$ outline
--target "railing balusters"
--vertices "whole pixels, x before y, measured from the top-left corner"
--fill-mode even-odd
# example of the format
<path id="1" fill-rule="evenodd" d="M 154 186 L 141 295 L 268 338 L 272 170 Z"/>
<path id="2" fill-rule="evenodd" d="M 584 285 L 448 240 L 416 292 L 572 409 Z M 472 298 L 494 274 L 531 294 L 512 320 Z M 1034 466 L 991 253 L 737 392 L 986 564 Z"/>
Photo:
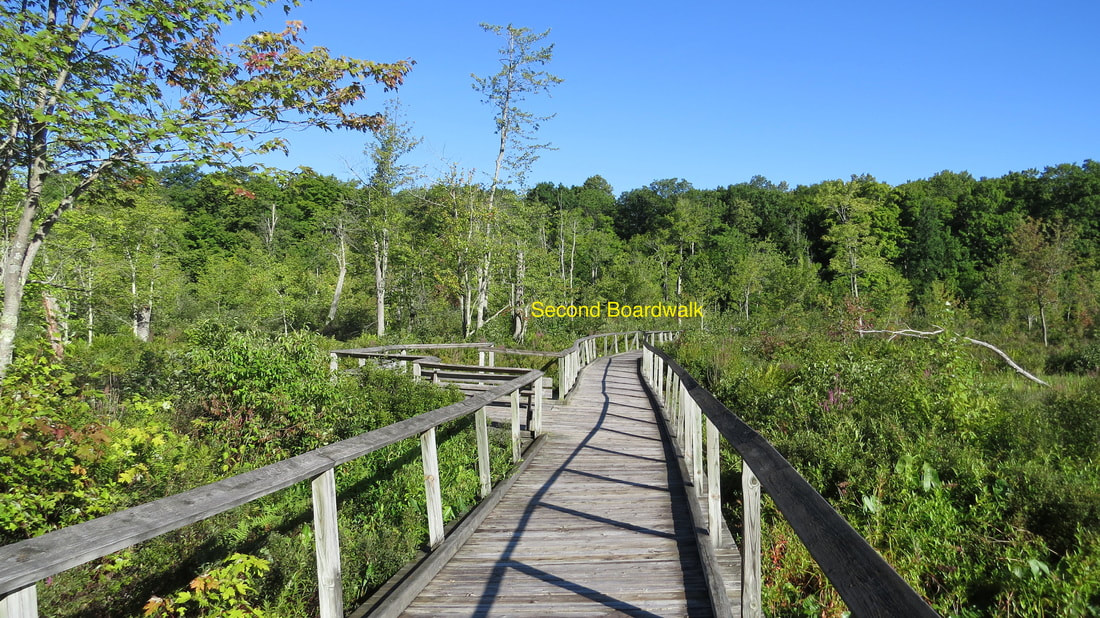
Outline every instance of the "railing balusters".
<path id="1" fill-rule="evenodd" d="M 475 422 L 478 462 L 478 466 L 480 481 L 480 497 L 484 498 L 489 495 L 491 488 L 490 456 L 488 438 L 487 415 L 486 410 L 484 407 L 475 412 Z"/>
<path id="2" fill-rule="evenodd" d="M 707 461 L 708 499 L 708 525 L 713 547 L 718 548 L 722 543 L 721 533 L 722 526 L 721 501 L 720 464 L 720 434 L 717 428 L 710 419 L 706 418 Z"/>
<path id="3" fill-rule="evenodd" d="M 510 397 L 511 411 L 511 429 L 512 457 L 513 463 L 518 463 L 521 457 L 520 422 L 519 389 L 511 393 Z"/>
<path id="4" fill-rule="evenodd" d="M 32 584 L 24 588 L 11 593 L 0 599 L 0 618 L 37 618 L 38 616 L 36 584 Z"/>
<path id="5" fill-rule="evenodd" d="M 742 616 L 754 618 L 763 618 L 761 599 L 761 522 L 760 507 L 761 497 L 759 481 L 749 466 L 742 461 L 743 528 L 742 581 Z"/>
<path id="6" fill-rule="evenodd" d="M 444 537 L 440 483 L 435 431 L 434 427 L 421 434 L 421 446 L 426 497 L 426 506 L 429 528 L 429 545 L 434 548 L 443 541 Z"/>
<path id="7" fill-rule="evenodd" d="M 531 431 L 536 436 L 542 433 L 543 392 L 541 380 L 536 380 L 532 385 L 533 390 L 534 410 Z"/>
<path id="8" fill-rule="evenodd" d="M 698 497 L 704 497 L 703 480 L 704 461 L 703 426 L 703 416 L 700 406 L 689 395 L 688 399 L 691 412 L 693 463 L 693 484 L 695 488 L 695 492 Z"/>
<path id="9" fill-rule="evenodd" d="M 341 564 L 334 469 L 330 468 L 312 480 L 313 515 L 315 532 L 315 546 L 320 614 L 321 618 L 337 618 L 343 615 Z"/>
<path id="10" fill-rule="evenodd" d="M 688 397 L 686 389 L 679 378 L 677 377 L 676 381 L 677 397 L 676 409 L 678 425 L 684 450 L 685 456 L 690 457 L 687 447 L 689 443 L 690 438 L 688 434 L 688 429 L 686 401 Z"/>

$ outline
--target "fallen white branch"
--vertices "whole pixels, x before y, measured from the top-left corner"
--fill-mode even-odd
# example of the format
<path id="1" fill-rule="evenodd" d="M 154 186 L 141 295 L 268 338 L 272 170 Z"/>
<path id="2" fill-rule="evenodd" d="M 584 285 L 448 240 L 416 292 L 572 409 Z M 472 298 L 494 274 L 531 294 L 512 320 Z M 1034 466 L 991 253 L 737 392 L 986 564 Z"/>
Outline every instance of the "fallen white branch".
<path id="1" fill-rule="evenodd" d="M 1017 364 L 1004 352 L 990 343 L 964 336 L 960 337 L 966 341 L 986 348 L 994 352 L 1016 371 L 1025 377 L 1039 384 L 1050 387 L 1050 384 L 1027 371 Z M 889 334 L 888 340 L 892 340 L 898 336 L 907 336 L 921 338 L 928 338 L 944 333 L 943 327 L 933 331 L 920 331 L 912 329 L 890 330 L 856 330 L 861 334 Z"/>

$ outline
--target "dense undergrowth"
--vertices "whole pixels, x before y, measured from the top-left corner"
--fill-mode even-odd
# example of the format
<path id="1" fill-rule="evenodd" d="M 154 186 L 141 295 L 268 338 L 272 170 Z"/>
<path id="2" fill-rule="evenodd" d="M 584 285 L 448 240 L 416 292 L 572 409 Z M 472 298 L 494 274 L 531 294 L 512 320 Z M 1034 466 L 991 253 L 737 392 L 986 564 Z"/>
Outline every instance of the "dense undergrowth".
<path id="1" fill-rule="evenodd" d="M 224 478 L 460 400 L 459 392 L 412 381 L 407 375 L 367 365 L 359 375 L 329 376 L 325 351 L 335 344 L 318 336 L 305 334 L 271 337 L 206 325 L 195 329 L 179 342 L 152 345 L 101 336 L 92 347 L 72 346 L 64 363 L 45 353 L 23 353 L 4 381 L 0 417 L 0 492 L 7 497 L 0 505 L 0 542 L 5 544 Z M 38 584 L 42 611 L 49 616 L 226 615 L 309 616 L 317 611 L 310 486 L 301 484 L 61 574 Z M 419 444 L 414 438 L 337 467 L 344 593 L 349 608 L 365 598 L 421 549 L 427 535 Z M 445 520 L 453 519 L 474 505 L 479 485 L 471 419 L 462 419 L 439 428 L 438 437 Z M 492 449 L 494 481 L 502 477 L 511 466 L 507 436 L 494 435 Z"/>
<path id="2" fill-rule="evenodd" d="M 1052 354 L 1050 365 L 1080 371 L 1052 376 L 1053 389 L 1040 388 L 1003 368 L 998 359 L 949 332 L 932 339 L 899 339 L 832 333 L 828 324 L 728 330 L 720 334 L 690 334 L 676 355 L 726 405 L 764 435 L 941 614 L 953 616 L 1083 616 L 1100 614 L 1100 471 L 1100 389 L 1089 349 Z M 846 609 L 775 507 L 765 500 L 763 558 L 766 613 L 778 616 L 840 616 Z M 727 453 L 726 486 L 736 486 L 740 467 L 735 453 Z M 1020 356 L 1037 363 L 1043 356 L 1032 348 L 1018 350 Z"/>

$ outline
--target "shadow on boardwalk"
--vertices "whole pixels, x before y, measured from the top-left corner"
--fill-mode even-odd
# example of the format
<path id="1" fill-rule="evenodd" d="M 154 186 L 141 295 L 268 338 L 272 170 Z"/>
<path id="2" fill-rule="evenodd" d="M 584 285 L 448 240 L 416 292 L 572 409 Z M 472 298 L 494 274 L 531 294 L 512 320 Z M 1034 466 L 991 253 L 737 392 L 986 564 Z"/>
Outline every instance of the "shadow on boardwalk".
<path id="1" fill-rule="evenodd" d="M 405 612 L 410 616 L 464 615 L 481 616 L 526 614 L 548 616 L 711 616 L 711 611 L 691 525 L 686 498 L 672 450 L 641 387 L 637 372 L 638 352 L 598 360 L 586 369 L 568 404 L 549 409 L 543 422 L 550 438 L 538 456 L 480 528 Z"/>

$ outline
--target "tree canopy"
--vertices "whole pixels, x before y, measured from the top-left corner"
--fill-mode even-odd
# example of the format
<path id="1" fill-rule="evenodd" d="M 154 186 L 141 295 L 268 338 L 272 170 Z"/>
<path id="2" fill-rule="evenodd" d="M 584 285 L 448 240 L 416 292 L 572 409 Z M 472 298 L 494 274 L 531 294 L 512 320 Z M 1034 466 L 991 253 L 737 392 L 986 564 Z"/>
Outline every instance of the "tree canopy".
<path id="1" fill-rule="evenodd" d="M 0 5 L 0 195 L 16 194 L 16 226 L 7 234 L 3 265 L 4 306 L 0 319 L 0 372 L 10 363 L 23 289 L 40 248 L 59 220 L 103 176 L 136 164 L 191 160 L 208 162 L 289 147 L 277 133 L 289 127 L 306 125 L 367 131 L 382 126 L 380 114 L 355 112 L 354 104 L 365 98 L 369 82 L 390 89 L 400 86 L 413 61 L 383 63 L 331 55 L 325 48 L 302 49 L 302 23 L 291 21 L 282 32 L 259 32 L 236 45 L 220 46 L 216 40 L 225 23 L 252 17 L 272 2 L 182 0 L 170 2 L 155 0 L 124 2 L 77 0 L 70 2 L 9 0 Z M 57 199 L 43 199 L 48 179 L 64 174 Z"/>

